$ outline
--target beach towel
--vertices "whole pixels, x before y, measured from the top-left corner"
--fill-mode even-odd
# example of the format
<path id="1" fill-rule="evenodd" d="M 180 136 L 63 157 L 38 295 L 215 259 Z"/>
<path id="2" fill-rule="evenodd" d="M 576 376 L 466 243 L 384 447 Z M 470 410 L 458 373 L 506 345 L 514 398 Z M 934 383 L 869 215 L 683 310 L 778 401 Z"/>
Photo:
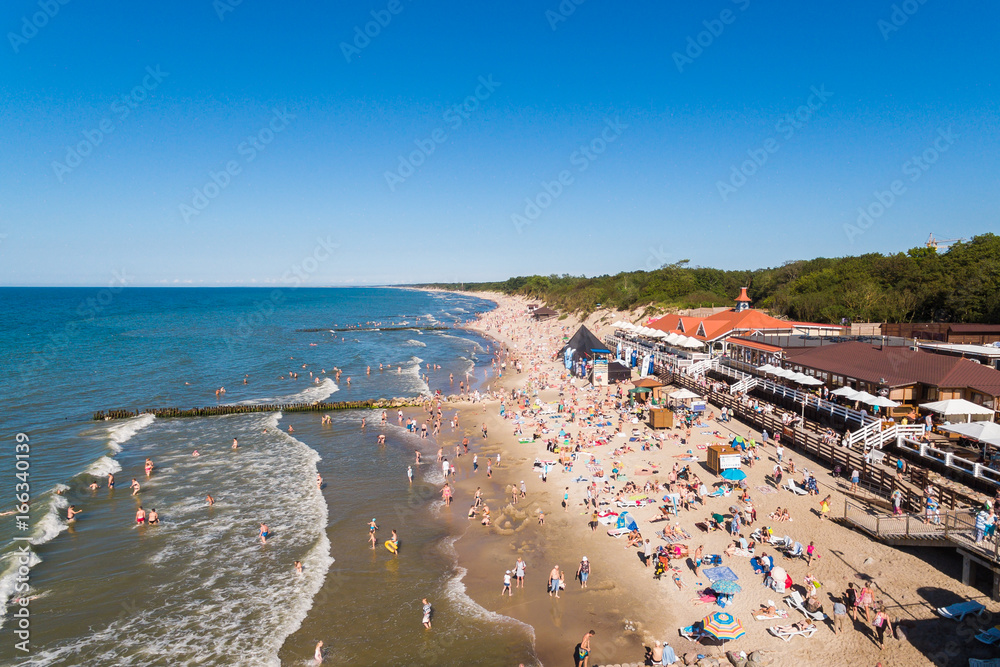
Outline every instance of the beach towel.
<path id="1" fill-rule="evenodd" d="M 776 489 L 772 487 L 764 485 L 764 486 L 756 486 L 757 491 L 764 495 L 776 493 Z"/>
<path id="2" fill-rule="evenodd" d="M 732 569 L 727 566 L 721 566 L 703 570 L 704 576 L 714 583 L 717 581 L 738 581 L 738 577 Z"/>

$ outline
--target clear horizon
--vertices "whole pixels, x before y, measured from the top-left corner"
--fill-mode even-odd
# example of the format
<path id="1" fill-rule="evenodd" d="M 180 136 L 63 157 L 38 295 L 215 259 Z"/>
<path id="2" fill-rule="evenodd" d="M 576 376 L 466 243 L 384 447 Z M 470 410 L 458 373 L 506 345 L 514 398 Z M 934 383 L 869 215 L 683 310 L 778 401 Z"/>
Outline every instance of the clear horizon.
<path id="1" fill-rule="evenodd" d="M 694 265 L 733 270 L 778 266 L 790 260 L 903 251 L 926 242 L 1000 231 L 1000 90 L 1000 7 L 907 0 L 788 8 L 738 0 L 684 7 L 549 0 L 533 6 L 479 5 L 441 8 L 405 0 L 379 0 L 343 6 L 275 7 L 223 0 L 184 7 L 131 6 L 100 14 L 68 0 L 15 0 L 0 12 L 4 147 L 0 185 L 0 284 L 7 286 L 273 286 L 297 274 L 303 286 L 332 287 L 499 281 L 519 275 L 599 275 L 650 269 L 686 258 Z"/>

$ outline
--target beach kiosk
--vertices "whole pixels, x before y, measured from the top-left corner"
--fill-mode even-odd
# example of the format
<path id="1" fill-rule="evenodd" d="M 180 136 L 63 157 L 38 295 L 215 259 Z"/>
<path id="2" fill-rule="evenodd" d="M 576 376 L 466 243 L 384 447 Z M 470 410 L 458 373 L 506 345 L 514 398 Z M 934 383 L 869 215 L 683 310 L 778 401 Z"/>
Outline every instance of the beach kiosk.
<path id="1" fill-rule="evenodd" d="M 656 407 L 650 409 L 649 424 L 651 428 L 656 429 L 673 428 L 673 413 L 670 409 L 664 408 L 654 408 Z"/>
<path id="2" fill-rule="evenodd" d="M 707 450 L 707 464 L 710 470 L 717 474 L 726 469 L 737 468 L 741 468 L 741 455 L 739 451 L 726 445 L 710 445 Z"/>

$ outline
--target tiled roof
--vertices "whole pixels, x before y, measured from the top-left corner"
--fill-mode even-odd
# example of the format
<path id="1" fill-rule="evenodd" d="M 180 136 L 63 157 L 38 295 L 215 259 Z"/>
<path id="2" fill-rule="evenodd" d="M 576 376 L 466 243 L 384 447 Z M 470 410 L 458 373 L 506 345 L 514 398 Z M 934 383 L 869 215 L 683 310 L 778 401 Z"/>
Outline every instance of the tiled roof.
<path id="1" fill-rule="evenodd" d="M 785 351 L 786 357 L 790 363 L 878 384 L 883 378 L 887 386 L 903 386 L 917 383 L 944 388 L 969 388 L 993 396 L 1000 396 L 1000 372 L 967 359 L 921 351 L 913 351 L 906 347 L 887 347 L 881 349 L 869 343 L 853 341 L 844 343 L 799 349 L 789 349 Z"/>

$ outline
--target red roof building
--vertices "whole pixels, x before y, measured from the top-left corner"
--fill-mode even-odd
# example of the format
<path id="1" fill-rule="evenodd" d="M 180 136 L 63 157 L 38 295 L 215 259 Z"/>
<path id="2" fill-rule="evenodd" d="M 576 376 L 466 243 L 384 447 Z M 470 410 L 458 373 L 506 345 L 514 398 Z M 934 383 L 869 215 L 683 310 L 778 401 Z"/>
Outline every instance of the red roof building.
<path id="1" fill-rule="evenodd" d="M 647 325 L 651 328 L 691 337 L 726 351 L 728 337 L 756 333 L 769 334 L 798 334 L 831 335 L 839 334 L 842 330 L 841 326 L 823 324 L 805 323 L 778 319 L 762 311 L 750 307 L 750 299 L 744 286 L 736 300 L 736 307 L 705 317 L 692 317 L 673 314 L 663 317 Z"/>

